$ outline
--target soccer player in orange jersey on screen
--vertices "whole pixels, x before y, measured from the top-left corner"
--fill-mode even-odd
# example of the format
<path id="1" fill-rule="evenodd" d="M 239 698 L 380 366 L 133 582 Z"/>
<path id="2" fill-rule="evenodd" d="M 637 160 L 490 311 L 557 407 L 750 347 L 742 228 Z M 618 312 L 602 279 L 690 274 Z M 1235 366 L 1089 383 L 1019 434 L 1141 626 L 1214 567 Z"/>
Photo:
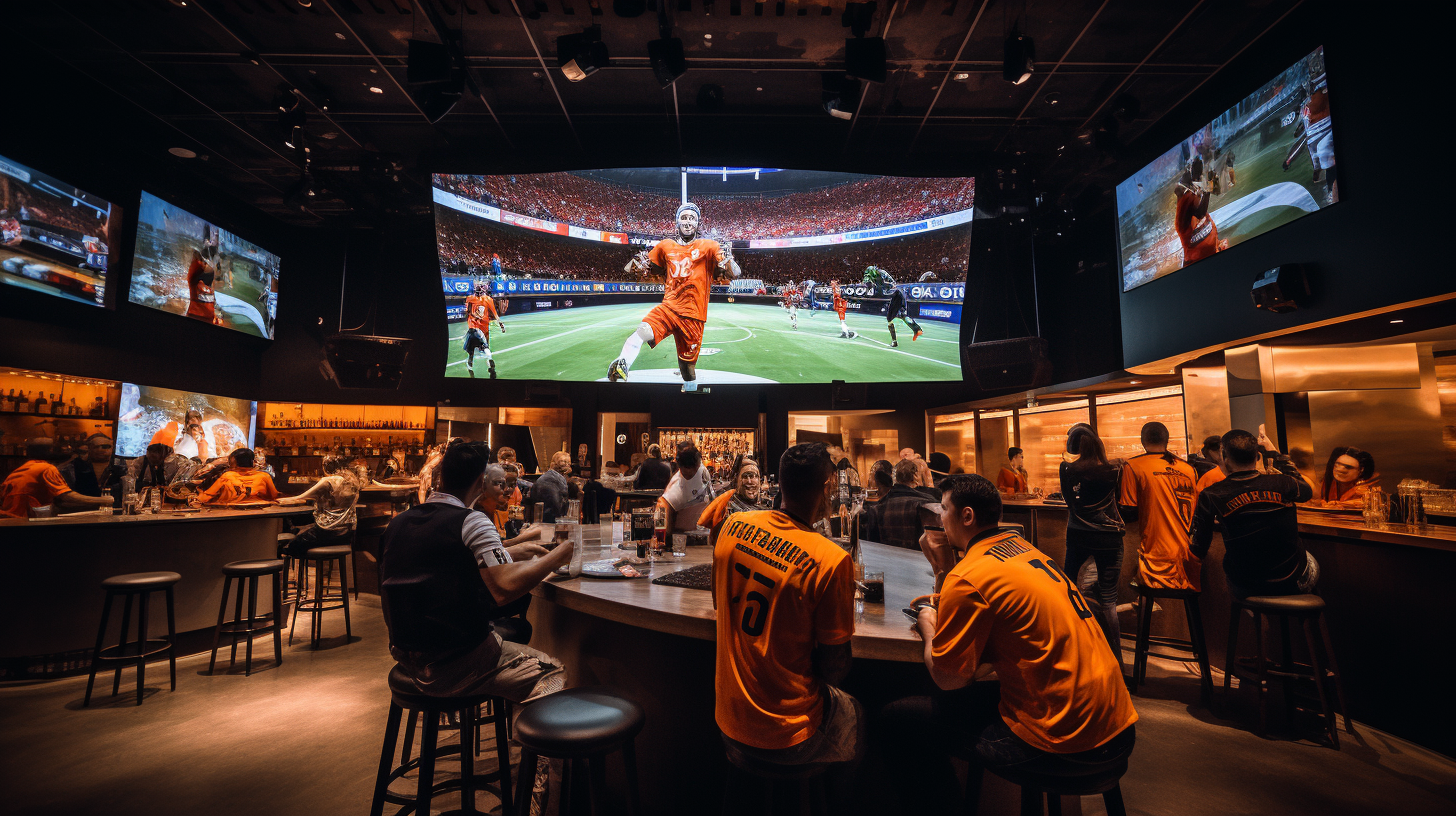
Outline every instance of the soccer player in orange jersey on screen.
<path id="1" fill-rule="evenodd" d="M 699 237 L 700 208 L 692 202 L 683 202 L 676 211 L 676 235 L 658 242 L 644 257 L 639 256 L 628 266 L 642 272 L 645 265 L 652 275 L 664 275 L 666 283 L 662 303 L 654 307 L 626 340 L 617 359 L 609 365 L 608 378 L 611 382 L 626 379 L 644 341 L 651 349 L 669 335 L 674 337 L 684 392 L 697 391 L 696 363 L 700 351 L 714 272 L 725 271 L 736 278 L 742 273 L 731 253 L 731 248 L 714 240 Z"/>
<path id="2" fill-rule="evenodd" d="M 474 376 L 473 362 L 476 348 L 481 349 L 489 367 L 489 378 L 496 379 L 496 367 L 489 346 L 489 333 L 491 320 L 499 322 L 501 332 L 505 333 L 505 327 L 499 316 L 493 299 L 485 282 L 481 281 L 475 284 L 473 295 L 466 298 L 467 331 L 464 340 L 464 349 L 468 355 L 466 363 L 470 376 Z"/>

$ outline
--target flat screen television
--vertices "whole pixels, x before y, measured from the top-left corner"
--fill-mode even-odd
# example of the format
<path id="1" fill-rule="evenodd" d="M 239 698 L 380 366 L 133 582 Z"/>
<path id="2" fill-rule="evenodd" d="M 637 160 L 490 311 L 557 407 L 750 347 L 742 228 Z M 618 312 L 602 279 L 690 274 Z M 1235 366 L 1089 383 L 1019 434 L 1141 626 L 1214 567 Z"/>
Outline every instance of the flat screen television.
<path id="1" fill-rule="evenodd" d="M 1117 186 L 1116 193 L 1123 291 L 1128 291 L 1282 225 L 1337 203 L 1336 163 L 1324 54 L 1321 46 Z"/>
<path id="2" fill-rule="evenodd" d="M 198 216 L 144 191 L 141 197 L 129 295 L 130 302 L 269 339 L 273 337 L 278 297 L 280 257 Z"/>
<path id="3" fill-rule="evenodd" d="M 959 328 L 970 249 L 974 179 L 893 177 L 766 168 L 666 167 L 487 176 L 435 174 L 433 191 L 440 268 L 449 334 L 446 376 L 579 381 L 609 380 L 609 366 L 638 352 L 624 367 L 627 382 L 681 384 L 687 362 L 701 385 L 846 382 L 961 380 Z M 696 235 L 679 223 L 690 214 L 699 218 Z"/>
<path id="4" fill-rule="evenodd" d="M 154 443 L 166 444 L 180 454 L 205 461 L 224 456 L 241 447 L 252 447 L 256 424 L 256 401 L 197 393 L 123 382 L 116 432 L 116 454 L 125 458 L 144 455 L 148 446 Z"/>
<path id="5" fill-rule="evenodd" d="M 108 201 L 0 155 L 0 282 L 95 306 L 109 306 L 106 282 L 111 263 L 112 229 L 119 224 L 119 210 Z"/>

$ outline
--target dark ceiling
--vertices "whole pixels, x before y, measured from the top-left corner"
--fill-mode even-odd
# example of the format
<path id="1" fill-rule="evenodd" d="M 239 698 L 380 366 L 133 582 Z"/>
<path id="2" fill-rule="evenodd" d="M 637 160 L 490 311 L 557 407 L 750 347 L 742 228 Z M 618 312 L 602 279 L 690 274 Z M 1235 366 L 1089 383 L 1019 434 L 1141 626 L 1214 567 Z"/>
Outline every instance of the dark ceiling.
<path id="1" fill-rule="evenodd" d="M 670 88 L 660 89 L 649 64 L 645 43 L 657 36 L 657 0 L 640 17 L 621 17 L 603 0 L 56 0 L 13 7 L 6 15 L 32 46 L 130 100 L 143 110 L 125 129 L 156 150 L 185 147 L 207 158 L 178 164 L 290 222 L 348 224 L 352 213 L 384 207 L 423 209 L 430 170 L 504 170 L 733 162 L 878 172 L 967 173 L 1011 157 L 1062 186 L 1106 163 L 1105 156 L 1074 155 L 1079 136 L 1106 126 L 1126 93 L 1137 100 L 1141 111 L 1115 124 L 1120 145 L 1136 139 L 1301 3 L 1292 0 L 880 0 L 869 33 L 886 39 L 888 81 L 864 86 L 851 121 L 834 120 L 822 107 L 823 76 L 844 71 L 844 2 L 675 0 L 668 13 L 673 34 L 684 42 L 689 71 Z M 406 91 L 407 40 L 457 36 L 468 65 L 469 90 L 453 111 L 432 125 Z M 555 38 L 599 22 L 612 64 L 579 84 L 566 81 L 555 63 Z M 307 117 L 305 130 L 319 195 L 303 201 L 288 196 L 300 179 L 301 151 L 286 147 L 275 100 L 281 85 L 298 89 Z M 1037 73 L 1020 87 L 1001 79 L 1002 42 L 1014 26 L 1035 40 Z M 720 106 L 699 103 L 705 84 L 722 88 Z"/>

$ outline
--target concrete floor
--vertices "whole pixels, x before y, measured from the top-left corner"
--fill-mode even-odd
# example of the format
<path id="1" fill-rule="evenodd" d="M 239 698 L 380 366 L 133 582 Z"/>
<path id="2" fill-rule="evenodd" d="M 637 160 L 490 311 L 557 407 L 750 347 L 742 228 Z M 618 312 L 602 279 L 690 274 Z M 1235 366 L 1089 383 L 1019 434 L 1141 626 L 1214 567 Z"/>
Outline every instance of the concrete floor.
<path id="1" fill-rule="evenodd" d="M 165 663 L 149 668 L 146 703 L 138 708 L 126 691 L 131 672 L 123 675 L 123 695 L 112 701 L 108 682 L 90 708 L 81 709 L 85 677 L 0 687 L 0 812 L 22 814 L 258 814 L 358 815 L 368 811 L 387 709 L 386 675 L 391 665 L 376 597 L 364 595 L 354 608 L 354 642 L 344 643 L 341 615 L 332 612 L 324 626 L 327 637 L 317 653 L 297 639 L 277 668 L 267 661 L 252 675 L 206 675 L 207 654 L 178 660 L 178 691 L 167 691 Z M 1456 762 L 1358 724 L 1356 736 L 1342 732 L 1340 752 L 1308 741 L 1264 740 L 1246 731 L 1253 711 L 1243 711 L 1238 722 L 1221 721 L 1197 706 L 1197 681 L 1181 664 L 1153 661 L 1143 696 L 1137 697 L 1139 743 L 1122 786 L 1130 813 L 1224 816 L 1231 814 L 1450 814 L 1456 811 Z M 987 782 L 988 804 L 1010 799 Z M 1086 814 L 1102 813 L 1100 798 L 1083 800 Z M 458 796 L 446 795 L 436 810 L 458 808 Z M 254 658 L 271 656 L 271 643 L 259 640 Z M 498 809 L 494 798 L 482 793 L 478 806 Z M 702 813 L 717 813 L 717 801 L 704 801 Z M 493 765 L 484 755 L 477 767 Z"/>

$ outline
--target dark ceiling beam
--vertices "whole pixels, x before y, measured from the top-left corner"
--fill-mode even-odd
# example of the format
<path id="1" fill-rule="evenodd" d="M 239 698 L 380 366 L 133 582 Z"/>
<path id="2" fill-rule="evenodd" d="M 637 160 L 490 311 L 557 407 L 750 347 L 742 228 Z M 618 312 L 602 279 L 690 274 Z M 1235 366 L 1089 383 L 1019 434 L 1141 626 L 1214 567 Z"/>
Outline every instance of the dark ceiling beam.
<path id="1" fill-rule="evenodd" d="M 574 126 L 571 115 L 567 108 L 541 52 L 527 23 L 526 18 L 522 13 L 518 4 L 518 0 L 510 0 L 512 7 L 516 14 L 527 39 L 536 55 L 537 61 L 557 100 L 579 150 L 584 149 L 581 139 Z"/>
<path id="2" fill-rule="evenodd" d="M 1026 103 L 1016 117 L 1012 125 L 1003 136 L 995 149 L 999 151 L 1004 144 L 1006 138 L 1014 131 L 1016 122 L 1020 122 L 1034 103 L 1041 98 L 1045 88 L 1055 74 L 1067 63 L 1067 59 L 1096 21 L 1111 0 L 1103 0 L 1102 4 L 1094 12 L 1051 70 L 1045 73 L 1037 89 L 1028 99 Z"/>
<path id="3" fill-rule="evenodd" d="M 311 98 L 299 89 L 299 84 L 287 77 L 266 58 L 259 54 L 258 60 L 260 65 L 268 69 L 294 89 L 294 93 L 314 109 L 315 113 L 327 121 L 338 131 L 360 148 L 364 148 L 363 143 L 332 119 L 319 102 Z M 238 43 L 244 51 L 257 53 L 256 49 L 235 32 L 204 5 L 201 0 L 193 0 L 194 6 L 211 20 L 219 28 Z"/>
<path id="4" fill-rule="evenodd" d="M 936 91 L 922 118 L 914 136 L 906 150 L 906 156 L 912 153 L 926 123 L 929 119 L 939 98 L 953 75 L 965 49 L 991 1 L 983 0 L 981 4 L 977 10 L 950 65 L 945 71 L 941 81 L 936 87 Z"/>

